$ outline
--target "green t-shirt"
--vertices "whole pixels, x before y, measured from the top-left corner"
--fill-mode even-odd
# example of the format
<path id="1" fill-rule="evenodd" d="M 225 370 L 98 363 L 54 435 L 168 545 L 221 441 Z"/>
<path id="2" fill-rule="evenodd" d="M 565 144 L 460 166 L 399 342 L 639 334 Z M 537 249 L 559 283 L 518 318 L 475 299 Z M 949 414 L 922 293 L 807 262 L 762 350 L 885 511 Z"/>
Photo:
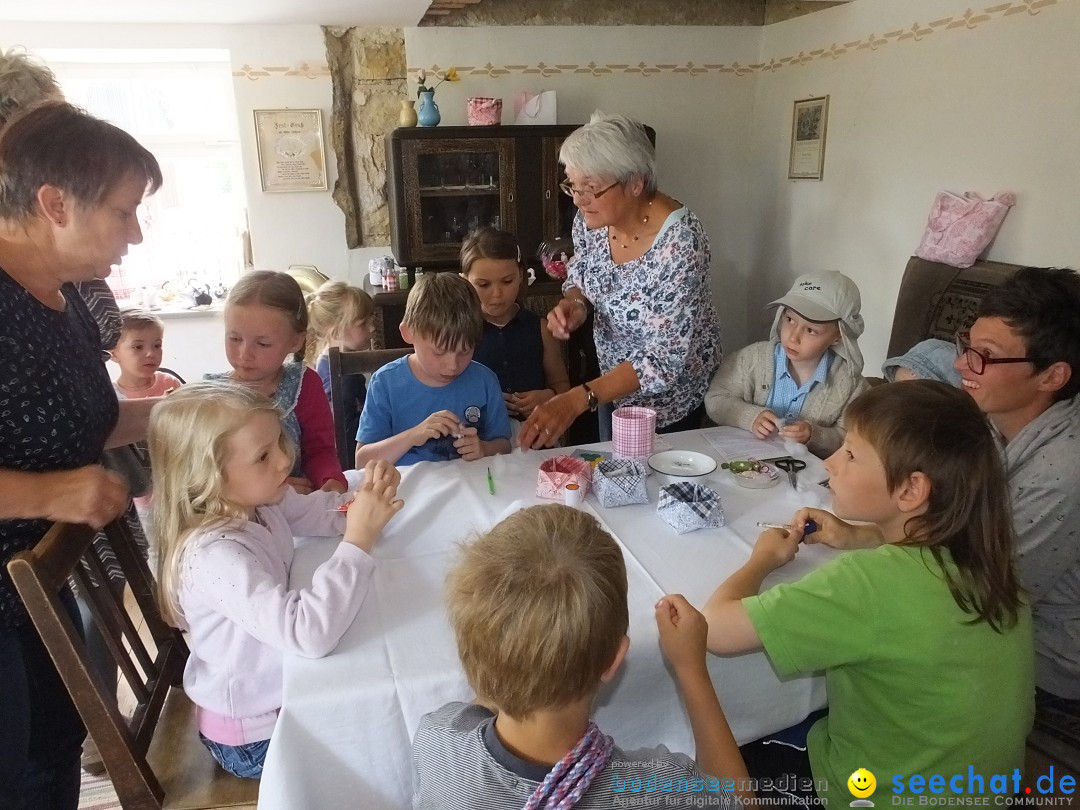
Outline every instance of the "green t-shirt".
<path id="1" fill-rule="evenodd" d="M 893 796 L 892 776 L 931 775 L 968 774 L 969 766 L 988 777 L 1021 768 L 1034 711 L 1033 648 L 1030 612 L 1025 605 L 1015 626 L 999 634 L 986 623 L 968 624 L 972 617 L 956 605 L 934 556 L 924 549 L 889 545 L 850 552 L 795 582 L 782 584 L 742 601 L 769 657 L 782 676 L 825 669 L 830 714 L 813 725 L 808 737 L 808 752 L 815 780 L 827 779 L 830 806 L 845 807 L 854 799 L 846 787 L 849 776 L 858 768 L 870 769 L 877 781 L 876 806 Z"/>

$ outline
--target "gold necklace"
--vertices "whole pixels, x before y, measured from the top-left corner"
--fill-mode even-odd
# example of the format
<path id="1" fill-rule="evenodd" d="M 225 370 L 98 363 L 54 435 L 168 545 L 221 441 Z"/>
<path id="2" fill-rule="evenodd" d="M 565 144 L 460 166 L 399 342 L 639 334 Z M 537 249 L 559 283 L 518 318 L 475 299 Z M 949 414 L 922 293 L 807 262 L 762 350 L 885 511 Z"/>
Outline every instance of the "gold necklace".
<path id="1" fill-rule="evenodd" d="M 609 228 L 609 237 L 612 243 L 617 244 L 624 250 L 629 248 L 629 244 L 622 243 L 621 240 L 617 240 L 615 235 L 611 232 L 611 228 Z M 650 214 L 646 213 L 642 219 L 642 230 L 646 224 L 647 225 L 650 219 Z M 630 244 L 638 242 L 641 234 L 639 233 L 631 238 Z M 653 202 L 650 198 L 647 208 L 650 210 Z"/>

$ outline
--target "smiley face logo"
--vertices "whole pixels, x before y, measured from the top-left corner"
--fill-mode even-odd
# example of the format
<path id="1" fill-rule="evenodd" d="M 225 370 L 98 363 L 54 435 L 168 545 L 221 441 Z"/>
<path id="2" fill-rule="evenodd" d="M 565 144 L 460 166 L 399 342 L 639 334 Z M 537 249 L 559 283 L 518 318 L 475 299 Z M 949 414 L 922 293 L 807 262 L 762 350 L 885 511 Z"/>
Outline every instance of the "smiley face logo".
<path id="1" fill-rule="evenodd" d="M 850 793 L 857 798 L 864 799 L 872 795 L 876 789 L 876 779 L 873 773 L 864 768 L 859 768 L 850 775 L 847 783 Z"/>

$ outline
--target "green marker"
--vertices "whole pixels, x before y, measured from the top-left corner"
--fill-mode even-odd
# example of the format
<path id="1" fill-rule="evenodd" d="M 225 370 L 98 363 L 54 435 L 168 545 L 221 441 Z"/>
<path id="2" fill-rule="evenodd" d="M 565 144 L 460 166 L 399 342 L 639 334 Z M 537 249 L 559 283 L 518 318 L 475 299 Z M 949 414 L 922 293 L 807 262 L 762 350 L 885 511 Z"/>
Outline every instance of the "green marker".
<path id="1" fill-rule="evenodd" d="M 489 491 L 492 496 L 496 495 L 495 494 L 495 485 L 491 471 L 489 466 L 487 469 L 487 478 Z"/>

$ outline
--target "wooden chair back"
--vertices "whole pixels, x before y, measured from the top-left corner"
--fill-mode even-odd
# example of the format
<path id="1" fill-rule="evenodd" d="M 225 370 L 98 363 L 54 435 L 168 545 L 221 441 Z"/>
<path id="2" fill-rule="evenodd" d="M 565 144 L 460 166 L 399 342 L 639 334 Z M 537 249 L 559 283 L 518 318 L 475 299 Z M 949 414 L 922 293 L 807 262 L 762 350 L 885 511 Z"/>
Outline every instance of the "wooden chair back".
<path id="1" fill-rule="evenodd" d="M 331 401 L 339 459 L 343 470 L 355 468 L 355 435 L 348 436 L 342 380 L 344 376 L 355 374 L 370 374 L 389 362 L 412 353 L 412 348 L 385 349 L 350 352 L 331 347 L 328 352 L 331 387 Z"/>
<path id="2" fill-rule="evenodd" d="M 123 517 L 105 528 L 105 535 L 126 578 L 132 601 L 125 605 L 125 589 L 110 581 L 93 540 L 96 532 L 88 526 L 56 523 L 36 546 L 13 557 L 6 567 L 100 754 L 124 810 L 159 810 L 169 808 L 253 807 L 257 801 L 258 782 L 235 778 L 220 769 L 198 740 L 194 708 L 180 686 L 189 651 L 180 631 L 164 622 L 155 600 L 151 574 Z M 106 685 L 91 663 L 82 636 L 59 600 L 59 592 L 73 579 L 101 631 L 125 689 L 130 691 L 135 707 L 129 719 L 120 708 L 116 688 Z"/>

